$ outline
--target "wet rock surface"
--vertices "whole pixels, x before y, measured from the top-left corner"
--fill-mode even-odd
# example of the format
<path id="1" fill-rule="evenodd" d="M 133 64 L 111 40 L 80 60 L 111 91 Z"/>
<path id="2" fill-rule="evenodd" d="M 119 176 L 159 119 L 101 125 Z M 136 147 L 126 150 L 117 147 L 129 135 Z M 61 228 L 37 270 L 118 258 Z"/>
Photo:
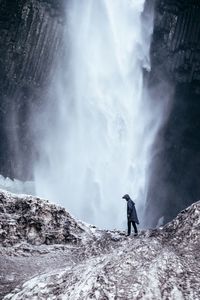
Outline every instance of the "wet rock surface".
<path id="1" fill-rule="evenodd" d="M 61 54 L 63 35 L 64 12 L 62 0 L 13 0 L 15 1 L 0 0 L 0 71 L 1 75 L 0 80 L 0 136 L 1 140 L 0 151 L 0 174 L 13 178 L 24 179 L 30 178 L 31 174 L 30 169 L 31 160 L 33 155 L 33 147 L 29 130 L 30 120 L 30 116 L 34 109 L 38 112 L 37 107 L 41 105 L 50 79 L 55 69 L 57 57 Z M 20 144 L 20 150 L 16 146 Z"/>
<path id="2" fill-rule="evenodd" d="M 163 119 L 164 123 L 158 135 L 154 148 L 154 155 L 151 167 L 152 175 L 150 181 L 150 185 L 148 197 L 147 218 L 149 221 L 148 225 L 155 226 L 160 218 L 164 216 L 165 223 L 175 217 L 177 213 L 188 206 L 192 203 L 200 198 L 200 186 L 199 182 L 200 168 L 200 87 L 200 57 L 199 53 L 200 47 L 200 4 L 198 0 L 155 0 L 155 11 L 154 30 L 151 48 L 151 55 L 152 69 L 149 78 L 149 84 L 155 104 L 160 101 L 164 103 Z"/>
<path id="3" fill-rule="evenodd" d="M 17 196 L 13 197 L 9 197 L 10 194 L 5 194 L 4 192 L 0 192 L 0 222 L 1 226 L 0 237 L 0 244 L 3 246 L 12 246 L 20 242 L 26 241 L 30 244 L 35 245 L 48 244 L 67 243 L 69 242 L 74 243 L 78 243 L 78 238 L 74 235 L 75 233 L 80 234 L 83 230 L 65 210 L 38 198 L 35 198 L 31 196 L 25 198 Z"/>
<path id="4" fill-rule="evenodd" d="M 195 92 L 199 94 L 200 68 L 199 45 L 200 41 L 199 39 L 200 29 L 199 19 L 200 15 L 200 5 L 198 0 L 187 1 L 185 0 L 155 0 L 155 11 L 154 30 L 151 50 L 152 52 L 152 66 L 154 74 L 157 80 L 159 79 L 159 75 L 164 75 L 165 72 L 165 78 L 176 83 L 194 83 L 193 87 L 196 88 Z"/>
<path id="5" fill-rule="evenodd" d="M 0 287 L 0 299 L 167 299 L 199 299 L 200 271 L 199 243 L 200 225 L 200 201 L 194 204 L 179 214 L 174 220 L 163 227 L 152 230 L 140 231 L 139 236 L 126 237 L 125 232 L 100 230 L 93 226 L 75 220 L 61 208 L 40 199 L 28 196 L 18 196 L 1 191 L 0 246 L 0 264 L 1 268 Z M 34 232 L 34 237 L 30 239 L 29 235 L 33 216 L 35 224 L 39 224 Z M 24 214 L 29 221 L 22 227 L 20 222 L 16 222 Z M 46 234 L 54 236 L 50 244 L 45 241 Z M 12 219 L 13 229 L 6 226 Z M 64 230 L 67 230 L 68 240 L 64 238 Z M 5 229 L 7 234 L 2 236 Z"/>

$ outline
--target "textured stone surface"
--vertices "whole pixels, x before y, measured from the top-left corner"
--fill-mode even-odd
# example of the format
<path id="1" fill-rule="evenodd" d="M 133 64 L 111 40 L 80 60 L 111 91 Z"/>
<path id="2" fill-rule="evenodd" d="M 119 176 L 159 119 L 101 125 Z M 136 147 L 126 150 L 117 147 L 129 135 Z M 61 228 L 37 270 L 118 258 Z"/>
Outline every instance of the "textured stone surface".
<path id="1" fill-rule="evenodd" d="M 171 222 L 162 228 L 140 232 L 138 237 L 125 237 L 124 232 L 100 230 L 90 225 L 84 224 L 73 219 L 70 215 L 60 208 L 45 201 L 25 195 L 21 197 L 1 191 L 1 204 L 0 208 L 1 214 L 0 224 L 9 224 L 11 220 L 15 220 L 22 216 L 29 216 L 29 220 L 34 219 L 33 225 L 42 223 L 42 230 L 43 236 L 53 232 L 54 238 L 51 244 L 46 243 L 45 239 L 41 239 L 41 231 L 36 230 L 34 239 L 30 241 L 29 234 L 24 234 L 24 230 L 30 231 L 30 222 L 25 222 L 23 230 L 20 223 L 14 222 L 13 226 L 20 235 L 17 244 L 11 232 L 0 244 L 0 297 L 4 299 L 45 299 L 71 299 L 75 300 L 80 299 L 149 299 L 199 299 L 200 271 L 199 240 L 200 230 L 200 201 L 194 204 L 183 211 Z M 68 230 L 79 242 L 74 243 L 74 239 L 69 238 L 68 241 L 58 238 L 62 236 L 64 220 L 68 220 Z M 58 233 L 54 235 L 55 227 Z M 40 241 L 38 245 L 37 241 L 38 237 Z"/>
<path id="2" fill-rule="evenodd" d="M 30 176 L 29 171 L 29 163 L 31 160 L 31 142 L 28 129 L 30 113 L 33 107 L 38 105 L 42 100 L 43 94 L 54 67 L 56 57 L 59 53 L 60 45 L 62 40 L 63 24 L 63 18 L 62 1 L 34 0 L 16 0 L 12 1 L 0 0 L 0 71 L 1 75 L 0 80 L 0 137 L 1 141 L 0 150 L 0 174 L 7 176 L 25 179 Z"/>
<path id="3" fill-rule="evenodd" d="M 11 194 L 0 191 L 0 244 L 3 246 L 12 246 L 20 242 L 25 241 L 33 245 L 65 243 L 71 242 L 72 243 L 78 243 L 78 239 L 74 235 L 75 233 L 79 234 L 83 231 L 65 210 L 38 198 L 35 198 L 31 196 L 23 198 L 23 196 L 11 196 Z"/>
<path id="4" fill-rule="evenodd" d="M 168 98 L 171 98 L 171 108 L 168 120 L 160 131 L 155 147 L 155 153 L 151 168 L 151 180 L 148 198 L 147 217 L 149 225 L 155 226 L 159 218 L 165 216 L 165 222 L 173 218 L 177 212 L 189 205 L 200 197 L 200 141 L 200 51 L 200 2 L 197 0 L 186 1 L 182 0 L 156 0 L 155 24 L 151 51 L 152 63 L 152 70 L 150 76 L 150 86 L 154 88 L 154 93 L 156 101 L 164 101 Z M 168 115 L 167 109 L 163 114 Z"/>
<path id="5" fill-rule="evenodd" d="M 198 0 L 189 1 L 179 0 L 157 0 L 156 3 L 155 25 L 152 46 L 152 65 L 155 72 L 158 76 L 158 69 L 160 69 L 163 77 L 164 72 L 169 76 L 171 81 L 175 81 L 177 83 L 199 83 L 200 79 L 200 57 L 199 53 L 200 49 L 200 25 L 199 21 L 200 15 L 200 4 Z M 196 87 L 196 92 L 200 93 L 198 84 Z"/>
<path id="6" fill-rule="evenodd" d="M 0 190 L 0 298 L 15 287 L 18 284 L 25 281 L 35 275 L 56 269 L 59 267 L 71 267 L 89 258 L 98 256 L 101 251 L 105 254 L 117 246 L 117 242 L 125 237 L 123 232 L 113 232 L 97 230 L 95 226 L 85 224 L 75 219 L 61 207 L 51 204 L 47 201 L 36 197 L 24 195 L 16 195 Z"/>

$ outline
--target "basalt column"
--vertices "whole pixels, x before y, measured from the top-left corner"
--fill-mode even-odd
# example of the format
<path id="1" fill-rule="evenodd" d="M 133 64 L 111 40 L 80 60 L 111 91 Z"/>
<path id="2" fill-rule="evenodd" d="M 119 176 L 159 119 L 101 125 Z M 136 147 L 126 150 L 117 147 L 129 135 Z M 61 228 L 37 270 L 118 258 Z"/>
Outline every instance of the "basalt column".
<path id="1" fill-rule="evenodd" d="M 156 225 L 158 219 L 164 216 L 164 223 L 173 217 L 179 211 L 200 198 L 200 5 L 199 1 L 193 0 L 189 1 L 179 0 L 156 0 L 156 6 L 154 30 L 151 52 L 152 68 L 150 76 L 150 86 L 157 86 L 162 82 L 168 83 L 168 88 L 167 93 L 173 90 L 173 95 L 171 98 L 171 109 L 168 120 L 160 132 L 155 147 L 155 154 L 151 168 L 151 182 L 148 195 L 147 212 L 148 225 Z M 164 101 L 161 97 L 158 101 Z"/>
<path id="2" fill-rule="evenodd" d="M 0 171 L 1 175 L 23 179 L 27 179 L 31 177 L 31 170 L 30 166 L 34 151 L 31 143 L 31 139 L 28 128 L 30 115 L 33 107 L 39 105 L 42 101 L 43 95 L 54 68 L 55 64 L 55 59 L 58 54 L 62 40 L 63 21 L 62 4 L 61 0 L 57 1 L 49 0 L 18 0 L 12 1 L 0 0 L 0 7 L 0 89 Z"/>

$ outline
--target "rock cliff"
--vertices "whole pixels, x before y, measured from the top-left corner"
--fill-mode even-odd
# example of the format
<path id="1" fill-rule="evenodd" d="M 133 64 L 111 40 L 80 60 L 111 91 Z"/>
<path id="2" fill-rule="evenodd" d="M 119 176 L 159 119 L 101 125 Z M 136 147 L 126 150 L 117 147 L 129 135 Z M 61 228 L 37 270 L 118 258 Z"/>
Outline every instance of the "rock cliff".
<path id="1" fill-rule="evenodd" d="M 70 299 L 131 299 L 199 299 L 200 269 L 199 245 L 200 229 L 200 201 L 194 204 L 183 211 L 171 222 L 162 228 L 140 232 L 138 237 L 126 237 L 124 232 L 100 230 L 93 226 L 77 221 L 63 209 L 38 198 L 23 195 L 19 196 L 1 191 L 0 197 L 0 297 L 5 300 L 12 299 Z"/>
<path id="2" fill-rule="evenodd" d="M 147 217 L 149 221 L 149 225 L 155 226 L 159 218 L 164 217 L 166 222 L 174 217 L 176 213 L 198 199 L 200 195 L 200 186 L 199 182 L 200 174 L 200 105 L 200 24 L 200 2 L 195 0 L 190 1 L 178 0 L 155 0 L 155 11 L 154 30 L 151 49 L 152 70 L 150 76 L 150 88 L 154 89 L 155 101 L 165 101 L 165 99 L 170 98 L 170 111 L 166 109 L 164 114 L 167 120 L 159 133 L 155 146 L 153 159 L 151 169 L 151 180 L 148 198 Z"/>
<path id="3" fill-rule="evenodd" d="M 1 141 L 0 150 L 0 174 L 17 178 L 26 179 L 31 176 L 30 167 L 32 150 L 32 146 L 29 129 L 30 113 L 34 107 L 41 103 L 45 89 L 53 71 L 56 57 L 60 54 L 60 45 L 62 41 L 63 24 L 64 20 L 64 13 L 61 0 L 56 1 L 52 0 L 16 0 L 12 1 L 0 0 L 0 71 L 1 75 L 0 82 L 0 137 Z"/>

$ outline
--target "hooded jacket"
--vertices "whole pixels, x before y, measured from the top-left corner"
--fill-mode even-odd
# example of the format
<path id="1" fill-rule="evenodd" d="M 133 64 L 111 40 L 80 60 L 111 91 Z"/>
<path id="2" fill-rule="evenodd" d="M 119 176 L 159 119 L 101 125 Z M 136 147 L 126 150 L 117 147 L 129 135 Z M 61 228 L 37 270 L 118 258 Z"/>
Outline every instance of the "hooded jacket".
<path id="1" fill-rule="evenodd" d="M 137 224 L 139 224 L 139 221 L 137 215 L 136 209 L 135 207 L 135 203 L 130 199 L 128 199 L 127 204 L 127 217 L 128 221 L 133 221 Z"/>

